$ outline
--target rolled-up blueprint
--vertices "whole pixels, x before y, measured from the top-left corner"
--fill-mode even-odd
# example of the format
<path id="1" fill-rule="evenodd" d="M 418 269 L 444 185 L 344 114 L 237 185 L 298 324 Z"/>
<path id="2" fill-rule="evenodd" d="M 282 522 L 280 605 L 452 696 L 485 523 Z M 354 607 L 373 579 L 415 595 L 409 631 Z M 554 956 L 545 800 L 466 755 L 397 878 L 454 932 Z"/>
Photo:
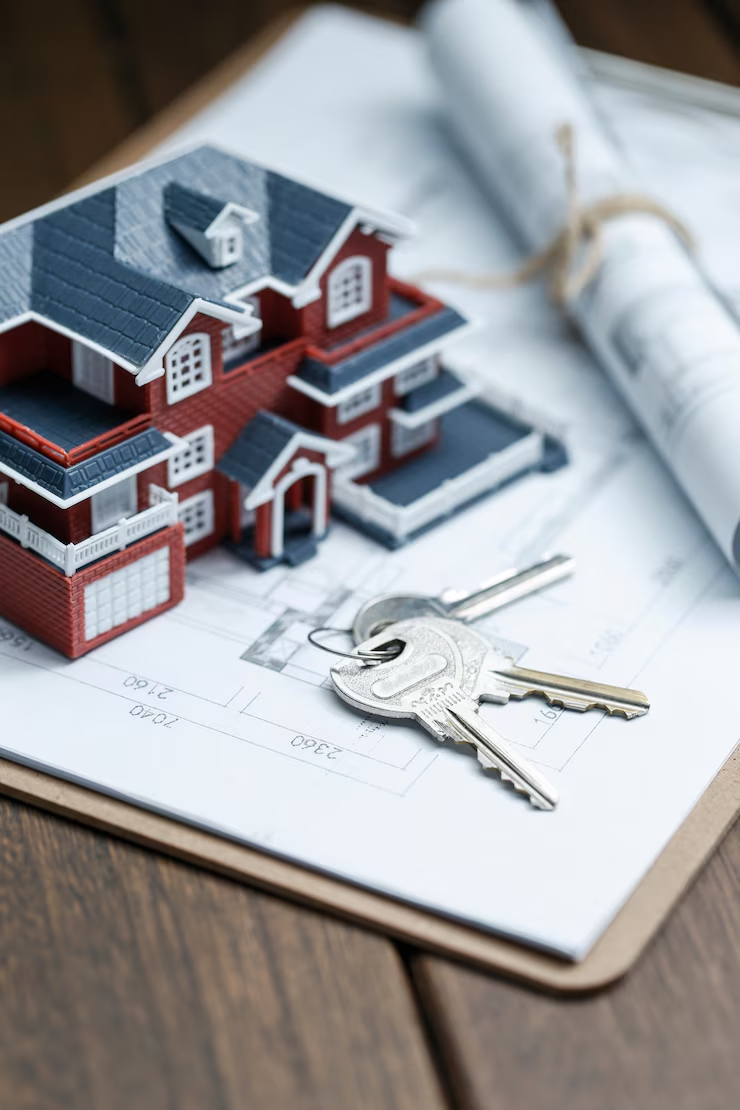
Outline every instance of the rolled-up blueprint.
<path id="1" fill-rule="evenodd" d="M 603 227 L 603 261 L 595 277 L 569 307 L 574 319 L 735 570 L 740 564 L 740 326 L 670 228 L 652 215 L 624 215 Z M 444 88 L 444 101 L 457 137 L 510 222 L 530 250 L 541 251 L 562 228 L 568 204 L 562 156 L 554 137 L 564 123 L 573 127 L 579 192 L 584 204 L 624 191 L 636 192 L 636 182 L 599 121 L 564 54 L 548 38 L 541 23 L 512 0 L 434 0 L 423 16 L 433 64 Z"/>

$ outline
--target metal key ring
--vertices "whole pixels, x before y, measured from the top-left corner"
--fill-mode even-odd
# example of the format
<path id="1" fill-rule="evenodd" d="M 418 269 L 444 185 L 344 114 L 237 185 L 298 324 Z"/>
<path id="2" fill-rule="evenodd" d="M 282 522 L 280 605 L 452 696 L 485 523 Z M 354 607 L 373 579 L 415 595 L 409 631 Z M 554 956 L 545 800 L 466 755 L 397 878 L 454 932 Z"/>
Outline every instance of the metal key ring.
<path id="1" fill-rule="evenodd" d="M 351 652 L 342 651 L 322 643 L 315 638 L 318 634 L 325 633 L 339 634 L 351 637 L 353 632 L 349 629 L 341 629 L 329 626 L 320 626 L 309 631 L 307 638 L 312 645 L 325 652 L 348 658 L 358 658 L 368 663 L 382 663 L 397 657 L 400 651 L 396 649 L 361 651 L 356 649 Z"/>

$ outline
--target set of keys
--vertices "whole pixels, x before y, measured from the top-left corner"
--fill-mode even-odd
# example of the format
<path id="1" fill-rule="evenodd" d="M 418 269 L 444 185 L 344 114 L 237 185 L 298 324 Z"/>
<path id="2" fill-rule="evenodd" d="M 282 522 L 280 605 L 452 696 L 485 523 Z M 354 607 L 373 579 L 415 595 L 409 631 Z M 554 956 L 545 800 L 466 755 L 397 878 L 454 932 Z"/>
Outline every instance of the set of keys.
<path id="1" fill-rule="evenodd" d="M 561 555 L 531 566 L 502 574 L 471 594 L 447 592 L 437 599 L 415 595 L 389 595 L 369 601 L 359 611 L 352 626 L 356 650 L 331 668 L 331 678 L 338 695 L 355 708 L 380 718 L 415 720 L 440 742 L 448 740 L 473 746 L 484 769 L 494 769 L 537 808 L 551 810 L 558 804 L 558 792 L 531 762 L 520 755 L 478 712 L 482 700 L 504 705 L 512 698 L 543 696 L 550 705 L 578 711 L 599 708 L 629 719 L 647 713 L 649 700 L 639 691 L 518 667 L 513 661 L 495 650 L 489 641 L 466 623 L 568 576 L 575 569 L 573 560 Z"/>

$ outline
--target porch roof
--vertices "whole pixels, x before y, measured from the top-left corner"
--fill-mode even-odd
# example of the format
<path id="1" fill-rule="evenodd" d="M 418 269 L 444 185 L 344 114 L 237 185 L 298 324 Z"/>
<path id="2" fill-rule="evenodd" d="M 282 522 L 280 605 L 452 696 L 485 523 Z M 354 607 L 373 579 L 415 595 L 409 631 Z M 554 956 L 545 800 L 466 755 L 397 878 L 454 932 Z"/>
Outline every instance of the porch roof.
<path id="1" fill-rule="evenodd" d="M 250 488 L 255 486 L 295 436 L 303 431 L 299 426 L 277 415 L 261 410 L 245 427 L 236 440 L 220 459 L 216 468 L 229 477 Z"/>
<path id="2" fill-rule="evenodd" d="M 167 458 L 182 442 L 175 437 L 168 437 L 154 428 L 150 428 L 88 459 L 69 467 L 65 467 L 0 430 L 0 471 L 25 486 L 61 507 L 69 507 L 97 491 L 103 484 L 110 485 L 115 480 L 137 472 Z"/>
<path id="3" fill-rule="evenodd" d="M 453 308 L 446 307 L 433 314 L 424 318 L 340 361 L 332 364 L 310 357 L 304 359 L 294 379 L 329 395 L 333 395 L 380 371 L 446 337 L 451 333 L 468 325 L 467 319 Z"/>
<path id="4" fill-rule="evenodd" d="M 251 491 L 244 504 L 251 509 L 272 499 L 274 483 L 295 454 L 301 449 L 315 452 L 323 456 L 326 466 L 331 469 L 355 457 L 355 448 L 305 429 L 280 416 L 261 410 L 245 427 L 236 440 L 217 463 L 217 469 L 228 477 L 241 483 Z"/>

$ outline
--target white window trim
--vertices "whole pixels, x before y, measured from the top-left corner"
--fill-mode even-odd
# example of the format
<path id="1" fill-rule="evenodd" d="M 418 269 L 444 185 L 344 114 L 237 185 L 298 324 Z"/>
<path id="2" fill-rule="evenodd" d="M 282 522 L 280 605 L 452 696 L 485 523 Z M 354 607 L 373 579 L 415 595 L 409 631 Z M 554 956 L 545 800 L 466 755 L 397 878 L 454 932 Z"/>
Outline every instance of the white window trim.
<path id="1" fill-rule="evenodd" d="M 91 509 L 91 533 L 94 535 L 137 513 L 138 509 L 137 478 L 132 475 L 108 487 L 104 490 L 92 495 L 90 499 Z M 126 504 L 124 509 L 113 512 L 105 507 L 107 502 L 117 495 L 119 504 L 126 496 Z"/>
<path id="2" fill-rule="evenodd" d="M 186 445 L 168 458 L 168 487 L 172 489 L 212 470 L 214 465 L 214 431 L 212 425 L 206 425 L 181 437 Z M 203 460 L 198 464 L 186 466 L 178 471 L 178 461 L 193 455 L 198 440 L 202 440 L 204 445 Z"/>
<path id="3" fill-rule="evenodd" d="M 187 398 L 209 387 L 212 383 L 212 371 L 210 337 L 206 332 L 201 333 L 190 333 L 180 338 L 168 351 L 165 358 L 167 401 L 171 405 Z M 202 363 L 201 380 L 191 381 L 188 385 L 176 384 L 176 376 L 177 368 L 174 364 L 176 358 L 185 350 L 200 341 L 202 345 Z"/>
<path id="4" fill-rule="evenodd" d="M 420 448 L 433 439 L 436 429 L 436 420 L 432 419 L 422 424 L 410 428 L 398 423 L 392 423 L 391 440 L 391 453 L 396 458 L 405 456 Z"/>
<path id="5" fill-rule="evenodd" d="M 352 460 L 341 468 L 341 473 L 344 477 L 351 478 L 360 477 L 376 469 L 380 465 L 381 451 L 381 426 L 375 422 L 364 427 L 342 439 L 343 444 L 354 447 L 364 441 L 370 443 L 371 451 L 370 460 L 366 462 L 359 458 Z"/>
<path id="6" fill-rule="evenodd" d="M 327 284 L 327 323 L 329 328 L 335 328 L 367 312 L 372 304 L 372 265 L 370 257 L 359 255 L 345 259 L 330 272 Z M 347 271 L 359 268 L 361 277 L 360 297 L 357 301 L 347 304 L 336 302 L 341 296 L 341 287 L 346 278 Z"/>
<path id="7" fill-rule="evenodd" d="M 215 525 L 214 500 L 213 491 L 209 489 L 180 502 L 178 510 L 178 519 L 185 524 L 185 519 L 190 510 L 194 509 L 199 505 L 203 505 L 205 509 L 203 525 L 197 530 L 188 532 L 186 525 L 184 544 L 189 546 L 213 534 Z"/>
<path id="8" fill-rule="evenodd" d="M 380 406 L 382 395 L 382 387 L 380 382 L 360 388 L 338 405 L 336 411 L 338 424 L 348 423 L 372 411 Z"/>
<path id="9" fill-rule="evenodd" d="M 397 396 L 402 396 L 435 379 L 438 375 L 438 365 L 436 356 L 432 355 L 401 370 L 394 378 L 394 391 Z"/>

